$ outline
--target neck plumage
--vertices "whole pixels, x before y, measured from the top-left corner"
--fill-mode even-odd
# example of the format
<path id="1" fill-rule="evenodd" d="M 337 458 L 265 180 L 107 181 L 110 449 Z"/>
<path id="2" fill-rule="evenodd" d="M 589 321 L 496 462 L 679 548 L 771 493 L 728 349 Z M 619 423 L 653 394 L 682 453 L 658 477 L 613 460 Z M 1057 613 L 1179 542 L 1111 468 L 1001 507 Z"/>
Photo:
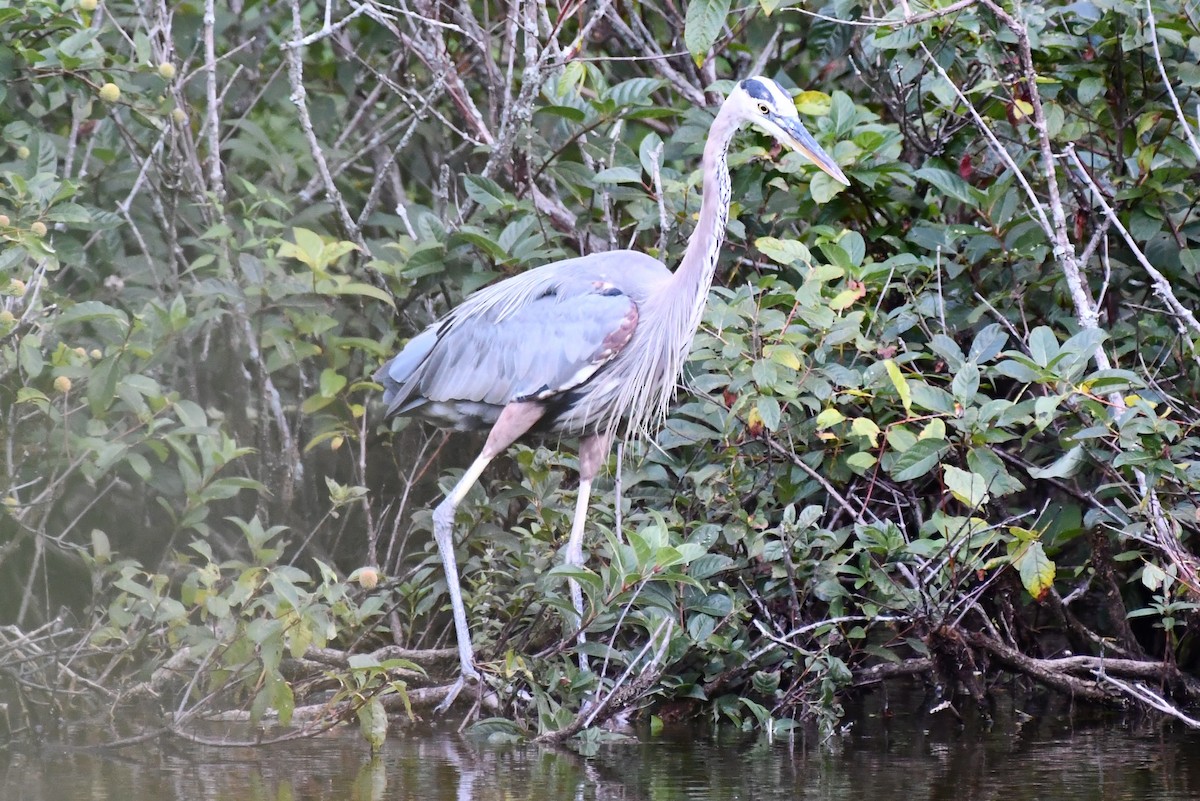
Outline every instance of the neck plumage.
<path id="1" fill-rule="evenodd" d="M 703 153 L 702 164 L 703 185 L 699 218 L 687 245 L 684 255 L 667 288 L 657 300 L 662 304 L 665 317 L 671 321 L 681 348 L 678 365 L 680 369 L 695 333 L 699 326 L 726 233 L 731 196 L 731 185 L 727 162 L 728 147 L 738 127 L 727 107 L 722 107 L 712 124 Z"/>
<path id="2" fill-rule="evenodd" d="M 703 182 L 700 215 L 679 266 L 661 290 L 646 299 L 638 325 L 638 347 L 644 357 L 623 363 L 619 396 L 613 407 L 613 413 L 605 425 L 610 433 L 614 432 L 622 415 L 628 420 L 627 436 L 650 435 L 656 425 L 664 421 L 694 335 L 699 326 L 725 235 L 731 196 L 731 188 L 727 162 L 727 148 L 738 127 L 734 111 L 723 105 L 712 124 L 704 150 L 702 164 Z"/>

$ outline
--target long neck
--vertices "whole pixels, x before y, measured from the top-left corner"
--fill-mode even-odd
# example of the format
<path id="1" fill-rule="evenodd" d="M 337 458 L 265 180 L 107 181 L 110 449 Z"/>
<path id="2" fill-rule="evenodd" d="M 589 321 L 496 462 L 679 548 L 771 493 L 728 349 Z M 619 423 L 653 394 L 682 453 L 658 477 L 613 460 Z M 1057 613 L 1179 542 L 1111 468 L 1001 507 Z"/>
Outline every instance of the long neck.
<path id="1" fill-rule="evenodd" d="M 663 303 L 672 307 L 671 316 L 680 327 L 684 352 L 690 347 L 691 338 L 699 325 L 725 236 L 731 197 L 731 185 L 727 162 L 727 149 L 739 126 L 727 107 L 722 107 L 711 127 L 703 153 L 702 167 L 703 181 L 701 204 L 698 222 L 689 240 L 681 262 L 662 298 Z"/>

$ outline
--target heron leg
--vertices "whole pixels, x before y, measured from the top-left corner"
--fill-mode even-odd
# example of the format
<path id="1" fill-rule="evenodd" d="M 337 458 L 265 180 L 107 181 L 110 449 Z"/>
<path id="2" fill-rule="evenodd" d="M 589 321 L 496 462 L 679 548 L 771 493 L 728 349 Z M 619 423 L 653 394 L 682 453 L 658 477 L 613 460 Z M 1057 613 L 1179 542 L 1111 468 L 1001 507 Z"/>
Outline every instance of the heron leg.
<path id="1" fill-rule="evenodd" d="M 582 543 L 592 484 L 611 446 L 611 436 L 603 433 L 587 436 L 581 440 L 579 453 L 580 483 L 572 528 L 563 560 L 570 566 L 581 567 L 584 563 Z M 577 640 L 580 645 L 587 640 L 582 626 L 583 616 L 583 602 L 581 588 L 574 579 L 568 579 L 568 587 L 576 614 L 575 623 L 578 629 Z M 580 653 L 580 667 L 584 670 L 588 669 L 586 654 Z"/>
<path id="2" fill-rule="evenodd" d="M 467 469 L 458 482 L 433 512 L 434 535 L 442 561 L 451 603 L 460 660 L 461 674 L 445 701 L 437 709 L 441 711 L 449 707 L 467 679 L 478 680 L 479 674 L 474 665 L 474 654 L 463 600 L 454 550 L 453 529 L 456 509 L 492 459 L 525 433 L 544 414 L 544 407 L 535 403 L 512 403 L 505 407 L 494 425 L 480 454 Z"/>

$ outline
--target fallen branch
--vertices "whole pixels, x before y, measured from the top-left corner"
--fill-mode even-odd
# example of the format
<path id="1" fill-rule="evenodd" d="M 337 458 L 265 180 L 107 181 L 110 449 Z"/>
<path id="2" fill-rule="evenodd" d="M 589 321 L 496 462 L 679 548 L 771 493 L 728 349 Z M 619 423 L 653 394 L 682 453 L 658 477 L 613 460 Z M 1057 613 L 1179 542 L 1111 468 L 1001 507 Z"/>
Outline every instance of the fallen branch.
<path id="1" fill-rule="evenodd" d="M 880 683 L 895 678 L 926 674 L 932 671 L 934 667 L 933 660 L 927 657 L 919 657 L 896 663 L 886 662 L 853 671 L 853 677 L 850 687 L 864 687 Z"/>
<path id="2" fill-rule="evenodd" d="M 1110 676 L 1103 670 L 1095 670 L 1095 674 L 1099 680 L 1112 686 L 1134 700 L 1155 710 L 1179 720 L 1191 728 L 1200 729 L 1200 720 L 1188 716 L 1161 696 L 1140 683 L 1132 683 L 1123 681 Z"/>

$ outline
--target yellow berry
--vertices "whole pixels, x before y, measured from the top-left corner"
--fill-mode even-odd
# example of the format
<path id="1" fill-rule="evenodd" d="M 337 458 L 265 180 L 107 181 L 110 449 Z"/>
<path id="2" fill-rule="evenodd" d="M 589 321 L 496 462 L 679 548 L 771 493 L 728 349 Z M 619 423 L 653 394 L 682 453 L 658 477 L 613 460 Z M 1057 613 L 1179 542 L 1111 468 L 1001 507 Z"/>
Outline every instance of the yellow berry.
<path id="1" fill-rule="evenodd" d="M 73 350 L 76 355 L 80 357 L 86 357 L 87 353 L 86 349 L 82 347 L 77 347 L 73 349 Z"/>
<path id="2" fill-rule="evenodd" d="M 94 11 L 98 6 L 98 0 L 79 0 L 79 6 L 81 10 L 89 12 Z"/>
<path id="3" fill-rule="evenodd" d="M 21 146 L 17 148 L 17 156 L 21 159 L 25 159 L 29 157 L 31 153 L 30 149 L 26 146 Z"/>
<path id="4" fill-rule="evenodd" d="M 90 351 L 90 357 L 93 359 L 98 359 L 102 358 L 102 352 L 99 348 L 95 348 Z"/>
<path id="5" fill-rule="evenodd" d="M 187 122 L 188 116 L 184 110 L 180 108 L 175 108 L 171 113 L 172 118 L 176 123 L 181 125 Z"/>
<path id="6" fill-rule="evenodd" d="M 100 98 L 106 102 L 114 103 L 120 98 L 121 92 L 119 88 L 116 84 L 110 82 L 104 84 L 99 91 Z"/>
<path id="7" fill-rule="evenodd" d="M 20 297 L 24 295 L 26 291 L 26 286 L 25 282 L 19 279 L 11 279 L 9 286 L 9 292 L 14 295 Z"/>
<path id="8" fill-rule="evenodd" d="M 340 435 L 331 438 L 330 444 L 331 450 L 335 451 L 341 448 L 344 443 L 344 437 Z"/>
<path id="9" fill-rule="evenodd" d="M 176 68 L 171 62 L 163 62 L 157 67 L 158 74 L 165 80 L 170 81 L 176 76 Z"/>
<path id="10" fill-rule="evenodd" d="M 58 376 L 53 383 L 54 389 L 59 392 L 64 394 L 70 391 L 72 384 L 71 380 L 65 376 Z"/>
<path id="11" fill-rule="evenodd" d="M 366 589 L 372 589 L 378 585 L 380 578 L 379 572 L 374 568 L 365 567 L 355 571 L 354 575 L 360 586 Z"/>
<path id="12" fill-rule="evenodd" d="M 35 236 L 44 237 L 48 230 L 46 225 L 40 221 L 36 221 L 30 225 L 30 230 Z"/>
<path id="13" fill-rule="evenodd" d="M 19 501 L 16 497 L 12 496 L 8 496 L 3 499 L 3 506 L 11 509 L 19 506 Z"/>
<path id="14" fill-rule="evenodd" d="M 15 323 L 16 319 L 12 312 L 6 309 L 4 310 L 0 310 L 0 328 L 7 329 Z"/>

